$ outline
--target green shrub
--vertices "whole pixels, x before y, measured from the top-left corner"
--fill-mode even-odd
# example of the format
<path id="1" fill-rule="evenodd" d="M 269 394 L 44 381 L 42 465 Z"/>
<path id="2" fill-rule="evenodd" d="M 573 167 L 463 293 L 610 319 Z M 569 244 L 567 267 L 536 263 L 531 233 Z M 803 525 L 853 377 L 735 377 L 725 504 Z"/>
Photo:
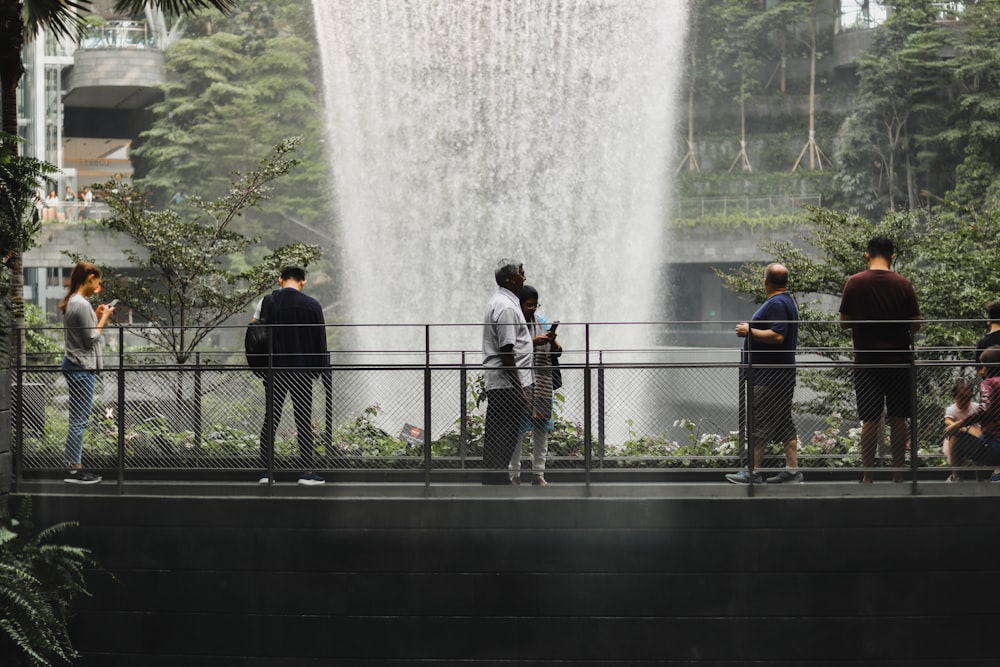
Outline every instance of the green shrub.
<path id="1" fill-rule="evenodd" d="M 5 665 L 51 665 L 57 662 L 69 662 L 78 655 L 72 646 L 67 628 L 68 616 L 74 599 L 79 595 L 88 595 L 83 569 L 94 564 L 88 550 L 66 545 L 51 544 L 49 539 L 75 524 L 62 523 L 35 533 L 31 518 L 31 502 L 27 497 L 21 503 L 16 516 L 0 522 L 0 662 Z"/>

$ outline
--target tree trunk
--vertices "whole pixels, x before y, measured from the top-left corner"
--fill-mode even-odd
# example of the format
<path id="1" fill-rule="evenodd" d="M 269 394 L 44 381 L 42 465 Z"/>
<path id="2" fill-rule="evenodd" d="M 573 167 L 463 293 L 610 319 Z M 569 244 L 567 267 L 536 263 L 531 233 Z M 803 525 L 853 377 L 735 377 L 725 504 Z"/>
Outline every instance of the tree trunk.
<path id="1" fill-rule="evenodd" d="M 21 13 L 23 3 L 7 0 L 0 3 L 0 32 L 4 37 L 0 42 L 0 118 L 2 118 L 2 131 L 13 136 L 18 134 L 16 93 L 19 82 L 24 72 L 21 54 L 24 43 L 24 28 Z M 4 259 L 11 258 L 11 294 L 13 305 L 13 330 L 19 334 L 19 341 L 15 342 L 14 349 L 18 350 L 23 362 L 24 344 L 23 267 L 21 248 L 0 248 Z M 21 225 L 23 220 L 0 220 L 0 224 L 11 225 Z M 16 145 L 11 148 L 19 152 L 20 148 Z"/>
<path id="2" fill-rule="evenodd" d="M 24 71 L 20 53 L 24 44 L 24 30 L 21 12 L 21 3 L 6 0 L 0 3 L 0 32 L 4 37 L 0 42 L 0 101 L 2 101 L 2 132 L 13 135 L 17 135 L 17 120 L 16 89 Z"/>
<path id="3" fill-rule="evenodd" d="M 779 76 L 779 90 L 781 94 L 785 94 L 786 90 L 787 80 L 787 32 L 782 29 L 781 40 L 780 71 Z"/>
<path id="4" fill-rule="evenodd" d="M 697 161 L 694 140 L 694 99 L 696 87 L 696 45 L 697 33 L 694 31 L 689 42 L 690 74 L 688 96 L 688 106 L 687 123 L 688 127 L 687 152 L 679 165 L 675 173 L 679 173 L 686 164 L 689 172 L 700 172 Z"/>

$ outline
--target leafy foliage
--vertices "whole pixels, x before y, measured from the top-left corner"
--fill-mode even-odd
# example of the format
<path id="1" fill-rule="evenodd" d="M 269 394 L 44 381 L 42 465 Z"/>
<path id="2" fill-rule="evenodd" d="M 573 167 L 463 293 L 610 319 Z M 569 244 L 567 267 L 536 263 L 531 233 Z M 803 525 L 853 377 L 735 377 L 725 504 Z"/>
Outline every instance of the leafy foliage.
<path id="1" fill-rule="evenodd" d="M 768 242 L 763 248 L 773 260 L 787 265 L 790 272 L 789 289 L 799 297 L 800 317 L 799 346 L 830 359 L 844 359 L 844 351 L 852 349 L 848 332 L 836 325 L 839 315 L 835 310 L 847 277 L 867 268 L 864 253 L 868 240 L 878 234 L 895 240 L 897 252 L 894 268 L 912 281 L 918 295 L 923 323 L 917 342 L 921 359 L 963 359 L 985 333 L 986 306 L 1000 294 L 1000 250 L 994 241 L 1000 233 L 1000 210 L 974 215 L 942 207 L 939 211 L 890 213 L 873 226 L 862 216 L 816 208 L 810 208 L 812 228 L 797 239 Z M 850 375 L 800 370 L 799 382 L 816 392 L 816 397 L 801 407 L 807 411 L 825 415 L 834 409 L 853 419 L 855 407 Z M 918 381 L 918 414 L 936 413 L 948 400 L 951 374 L 920 373 Z M 753 295 L 758 302 L 764 299 L 761 277 L 765 263 L 745 265 L 730 273 L 719 273 L 725 285 L 736 292 Z M 939 438 L 940 422 L 926 419 L 921 425 L 921 441 Z"/>
<path id="2" fill-rule="evenodd" d="M 958 109 L 953 122 L 949 123 L 942 133 L 942 137 L 961 157 L 955 173 L 956 183 L 952 198 L 964 202 L 981 202 L 984 207 L 995 209 L 1000 207 L 1000 40 L 992 23 L 996 16 L 1000 15 L 1000 0 L 980 0 L 974 3 L 965 3 L 963 10 L 963 27 L 960 34 L 961 48 L 957 50 L 953 63 L 958 92 Z"/>
<path id="3" fill-rule="evenodd" d="M 0 305 L 0 365 L 7 367 L 14 346 L 11 337 L 11 324 L 21 324 L 23 320 L 23 278 L 21 266 L 23 253 L 34 246 L 42 223 L 34 206 L 39 188 L 45 176 L 54 172 L 56 168 L 51 164 L 18 154 L 19 137 L 0 132 L 0 291 L 11 294 L 12 299 Z"/>
<path id="4" fill-rule="evenodd" d="M 984 331 L 985 306 L 1000 294 L 1000 250 L 994 240 L 1000 232 L 1000 211 L 995 210 L 972 216 L 946 208 L 925 212 L 891 212 L 873 226 L 864 216 L 811 207 L 809 218 L 812 227 L 794 239 L 768 242 L 762 248 L 773 260 L 787 264 L 790 272 L 789 289 L 801 296 L 800 313 L 804 322 L 837 320 L 839 315 L 828 307 L 838 302 L 843 286 L 849 276 L 867 268 L 864 253 L 869 239 L 878 234 L 895 240 L 897 252 L 894 268 L 914 283 L 925 322 L 920 333 L 920 347 L 940 349 L 944 353 L 959 347 L 973 347 Z M 736 292 L 754 295 L 758 303 L 764 298 L 760 277 L 765 263 L 746 265 L 732 273 L 720 274 L 725 285 Z M 803 327 L 800 331 L 800 346 L 822 348 L 837 344 L 850 346 L 847 333 L 830 333 L 831 327 Z"/>
<path id="5" fill-rule="evenodd" d="M 112 182 L 105 185 L 105 197 L 114 214 L 100 222 L 104 227 L 131 236 L 142 250 L 125 250 L 127 260 L 135 270 L 127 274 L 114 267 L 102 267 L 107 293 L 119 299 L 150 325 L 135 331 L 153 345 L 171 353 L 179 364 L 185 363 L 203 339 L 216 327 L 246 308 L 251 301 L 272 285 L 283 266 L 292 264 L 305 267 L 322 255 L 319 246 L 302 243 L 292 243 L 269 252 L 254 265 L 246 265 L 247 254 L 259 242 L 259 238 L 244 235 L 235 229 L 244 212 L 257 206 L 270 196 L 270 184 L 288 173 L 299 162 L 288 157 L 301 140 L 295 137 L 278 144 L 270 157 L 262 160 L 257 168 L 238 176 L 227 194 L 213 201 L 192 198 L 187 211 L 151 209 L 142 192 L 125 184 Z"/>
<path id="6" fill-rule="evenodd" d="M 326 196 L 327 164 L 323 154 L 323 116 L 315 83 L 319 66 L 315 42 L 302 38 L 314 29 L 306 18 L 308 3 L 298 0 L 244 2 L 230 18 L 213 13 L 202 14 L 191 23 L 190 37 L 177 41 L 167 52 L 167 68 L 175 74 L 163 87 L 165 99 L 152 107 L 153 125 L 141 134 L 131 153 L 136 165 L 137 183 L 157 203 L 165 203 L 176 193 L 185 197 L 217 198 L 226 192 L 231 173 L 245 170 L 265 148 L 280 142 L 291 130 L 305 138 L 299 148 L 303 160 L 297 178 L 275 193 L 275 199 L 246 216 L 248 232 L 263 237 L 266 246 L 275 246 L 279 231 L 289 224 L 310 225 L 323 219 L 324 207 L 316 204 Z"/>
<path id="7" fill-rule="evenodd" d="M 946 43 L 945 27 L 935 20 L 940 4 L 926 0 L 910 0 L 896 3 L 872 48 L 862 59 L 859 68 L 859 83 L 854 112 L 845 124 L 845 135 L 849 138 L 839 156 L 845 167 L 844 177 L 858 179 L 853 185 L 875 194 L 877 210 L 895 210 L 903 206 L 914 209 L 920 204 L 916 174 L 930 174 L 937 154 L 936 137 L 948 115 L 941 113 L 950 77 L 948 64 L 939 56 Z M 866 174 L 867 184 L 859 178 Z"/>
<path id="8" fill-rule="evenodd" d="M 25 341 L 28 363 L 32 365 L 52 365 L 58 362 L 64 351 L 62 341 L 58 339 L 57 332 L 53 330 L 45 319 L 40 307 L 33 304 L 25 304 Z"/>
<path id="9" fill-rule="evenodd" d="M 51 164 L 29 157 L 19 156 L 17 149 L 20 138 L 0 133 L 0 257 L 5 269 L 9 269 L 9 261 L 15 253 L 23 253 L 36 245 L 36 237 L 41 227 L 41 222 L 35 211 L 34 205 L 39 188 L 43 185 L 44 177 L 55 172 L 56 168 Z"/>
<path id="10" fill-rule="evenodd" d="M 62 523 L 35 533 L 31 518 L 31 501 L 27 498 L 22 501 L 15 517 L 0 522 L 0 657 L 4 665 L 50 665 L 69 661 L 77 656 L 67 630 L 67 619 L 74 599 L 80 595 L 88 595 L 84 574 L 84 569 L 94 564 L 89 551 L 81 548 L 50 543 L 51 539 L 76 524 Z"/>
<path id="11" fill-rule="evenodd" d="M 763 212 L 755 212 L 748 214 L 709 214 L 695 218 L 672 218 L 671 227 L 677 229 L 713 229 L 717 230 L 726 229 L 738 230 L 744 228 L 752 230 L 764 229 L 771 230 L 788 229 L 804 226 L 806 218 L 805 214 L 788 213 L 784 214 L 771 214 Z"/>

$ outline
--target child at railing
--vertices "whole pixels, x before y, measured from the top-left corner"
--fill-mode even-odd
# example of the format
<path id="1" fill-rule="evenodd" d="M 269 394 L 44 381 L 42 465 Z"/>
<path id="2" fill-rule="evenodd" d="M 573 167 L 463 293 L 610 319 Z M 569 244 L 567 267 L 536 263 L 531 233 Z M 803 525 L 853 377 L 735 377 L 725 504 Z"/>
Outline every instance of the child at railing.
<path id="1" fill-rule="evenodd" d="M 1000 467 L 1000 346 L 992 346 L 983 351 L 980 360 L 983 365 L 979 370 L 984 379 L 980 386 L 981 401 L 978 407 L 967 416 L 945 428 L 945 437 L 957 436 L 951 447 L 952 459 L 960 464 L 971 460 L 974 464 Z M 998 480 L 995 473 L 993 480 Z"/>
<path id="2" fill-rule="evenodd" d="M 945 409 L 944 421 L 946 429 L 967 417 L 979 408 L 979 403 L 972 400 L 974 389 L 972 382 L 964 376 L 957 376 L 953 385 L 953 394 L 954 402 Z M 954 456 L 956 449 L 954 443 L 960 434 L 956 434 L 949 437 L 945 437 L 943 443 L 943 451 L 950 465 L 955 467 L 961 463 Z M 957 470 L 953 470 L 946 481 L 951 482 L 961 482 L 961 475 Z"/>

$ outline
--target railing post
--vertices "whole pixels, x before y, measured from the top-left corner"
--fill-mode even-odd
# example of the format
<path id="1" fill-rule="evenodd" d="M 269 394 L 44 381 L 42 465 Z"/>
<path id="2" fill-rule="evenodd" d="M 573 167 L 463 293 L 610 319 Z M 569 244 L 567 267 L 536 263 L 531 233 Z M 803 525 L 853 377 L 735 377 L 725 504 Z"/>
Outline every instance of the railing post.
<path id="1" fill-rule="evenodd" d="M 591 421 L 592 417 L 592 389 L 590 355 L 590 326 L 588 322 L 585 326 L 585 341 L 584 380 L 584 462 L 585 482 L 588 492 L 591 482 L 592 435 Z"/>
<path id="2" fill-rule="evenodd" d="M 322 382 L 324 389 L 324 417 L 325 421 L 324 446 L 325 457 L 329 465 L 333 465 L 333 393 L 332 368 L 328 358 L 327 365 L 322 371 Z"/>
<path id="3" fill-rule="evenodd" d="M 117 407 L 117 450 L 116 457 L 117 479 L 117 490 L 120 496 L 123 492 L 125 458 L 125 428 L 126 406 L 124 351 L 124 327 L 118 326 L 118 332 Z"/>
<path id="4" fill-rule="evenodd" d="M 461 468 L 464 469 L 466 464 L 468 429 L 467 421 L 468 417 L 467 397 L 468 387 L 468 374 L 466 366 L 466 353 L 463 349 L 461 356 L 460 381 L 460 428 L 459 453 Z"/>
<path id="5" fill-rule="evenodd" d="M 194 446 L 196 450 L 200 450 L 202 445 L 203 416 L 202 409 L 202 368 L 200 356 L 200 352 L 195 352 L 195 359 L 194 398 L 195 420 L 195 433 Z"/>
<path id="6" fill-rule="evenodd" d="M 742 373 L 740 387 L 742 393 L 746 416 L 745 440 L 746 444 L 747 468 L 749 474 L 748 495 L 754 496 L 754 489 L 755 461 L 754 422 L 753 396 L 754 388 L 754 371 L 752 359 L 752 337 L 748 329 L 746 340 L 747 351 L 746 360 L 746 373 L 744 377 Z"/>
<path id="7" fill-rule="evenodd" d="M 431 372 L 430 329 L 430 324 L 425 324 L 425 358 L 424 381 L 424 428 L 423 432 L 424 438 L 423 448 L 424 452 L 424 479 L 425 487 L 430 487 L 432 462 L 431 451 L 431 420 L 432 414 L 431 399 L 432 395 Z"/>
<path id="8" fill-rule="evenodd" d="M 918 411 L 917 392 L 917 371 L 915 351 L 911 359 L 909 372 L 910 374 L 910 422 L 909 426 L 910 434 L 910 465 L 912 478 L 911 483 L 911 493 L 916 496 L 918 490 L 917 486 L 918 468 L 919 464 L 918 455 L 919 446 L 918 439 L 918 431 L 919 433 L 917 418 Z"/>
<path id="9" fill-rule="evenodd" d="M 275 434 L 276 428 L 274 410 L 275 405 L 274 388 L 274 356 L 273 335 L 274 325 L 267 323 L 268 334 L 267 338 L 268 344 L 268 356 L 264 382 L 265 394 L 265 415 L 263 441 L 265 448 L 265 462 L 269 493 L 273 491 L 275 462 Z"/>
<path id="10" fill-rule="evenodd" d="M 11 391 L 11 398 L 13 402 L 14 418 L 13 423 L 17 425 L 15 429 L 13 463 L 15 469 L 14 490 L 18 490 L 23 479 L 24 455 L 24 399 L 25 365 L 22 361 L 23 350 L 21 344 L 23 332 L 15 326 L 13 330 L 13 336 L 15 349 L 14 360 L 14 374 L 16 381 L 16 391 Z"/>
<path id="11" fill-rule="evenodd" d="M 603 351 L 599 353 L 599 359 L 597 373 L 597 411 L 598 467 L 603 468 L 604 457 L 605 453 L 605 420 L 606 414 L 605 369 L 603 363 Z"/>

